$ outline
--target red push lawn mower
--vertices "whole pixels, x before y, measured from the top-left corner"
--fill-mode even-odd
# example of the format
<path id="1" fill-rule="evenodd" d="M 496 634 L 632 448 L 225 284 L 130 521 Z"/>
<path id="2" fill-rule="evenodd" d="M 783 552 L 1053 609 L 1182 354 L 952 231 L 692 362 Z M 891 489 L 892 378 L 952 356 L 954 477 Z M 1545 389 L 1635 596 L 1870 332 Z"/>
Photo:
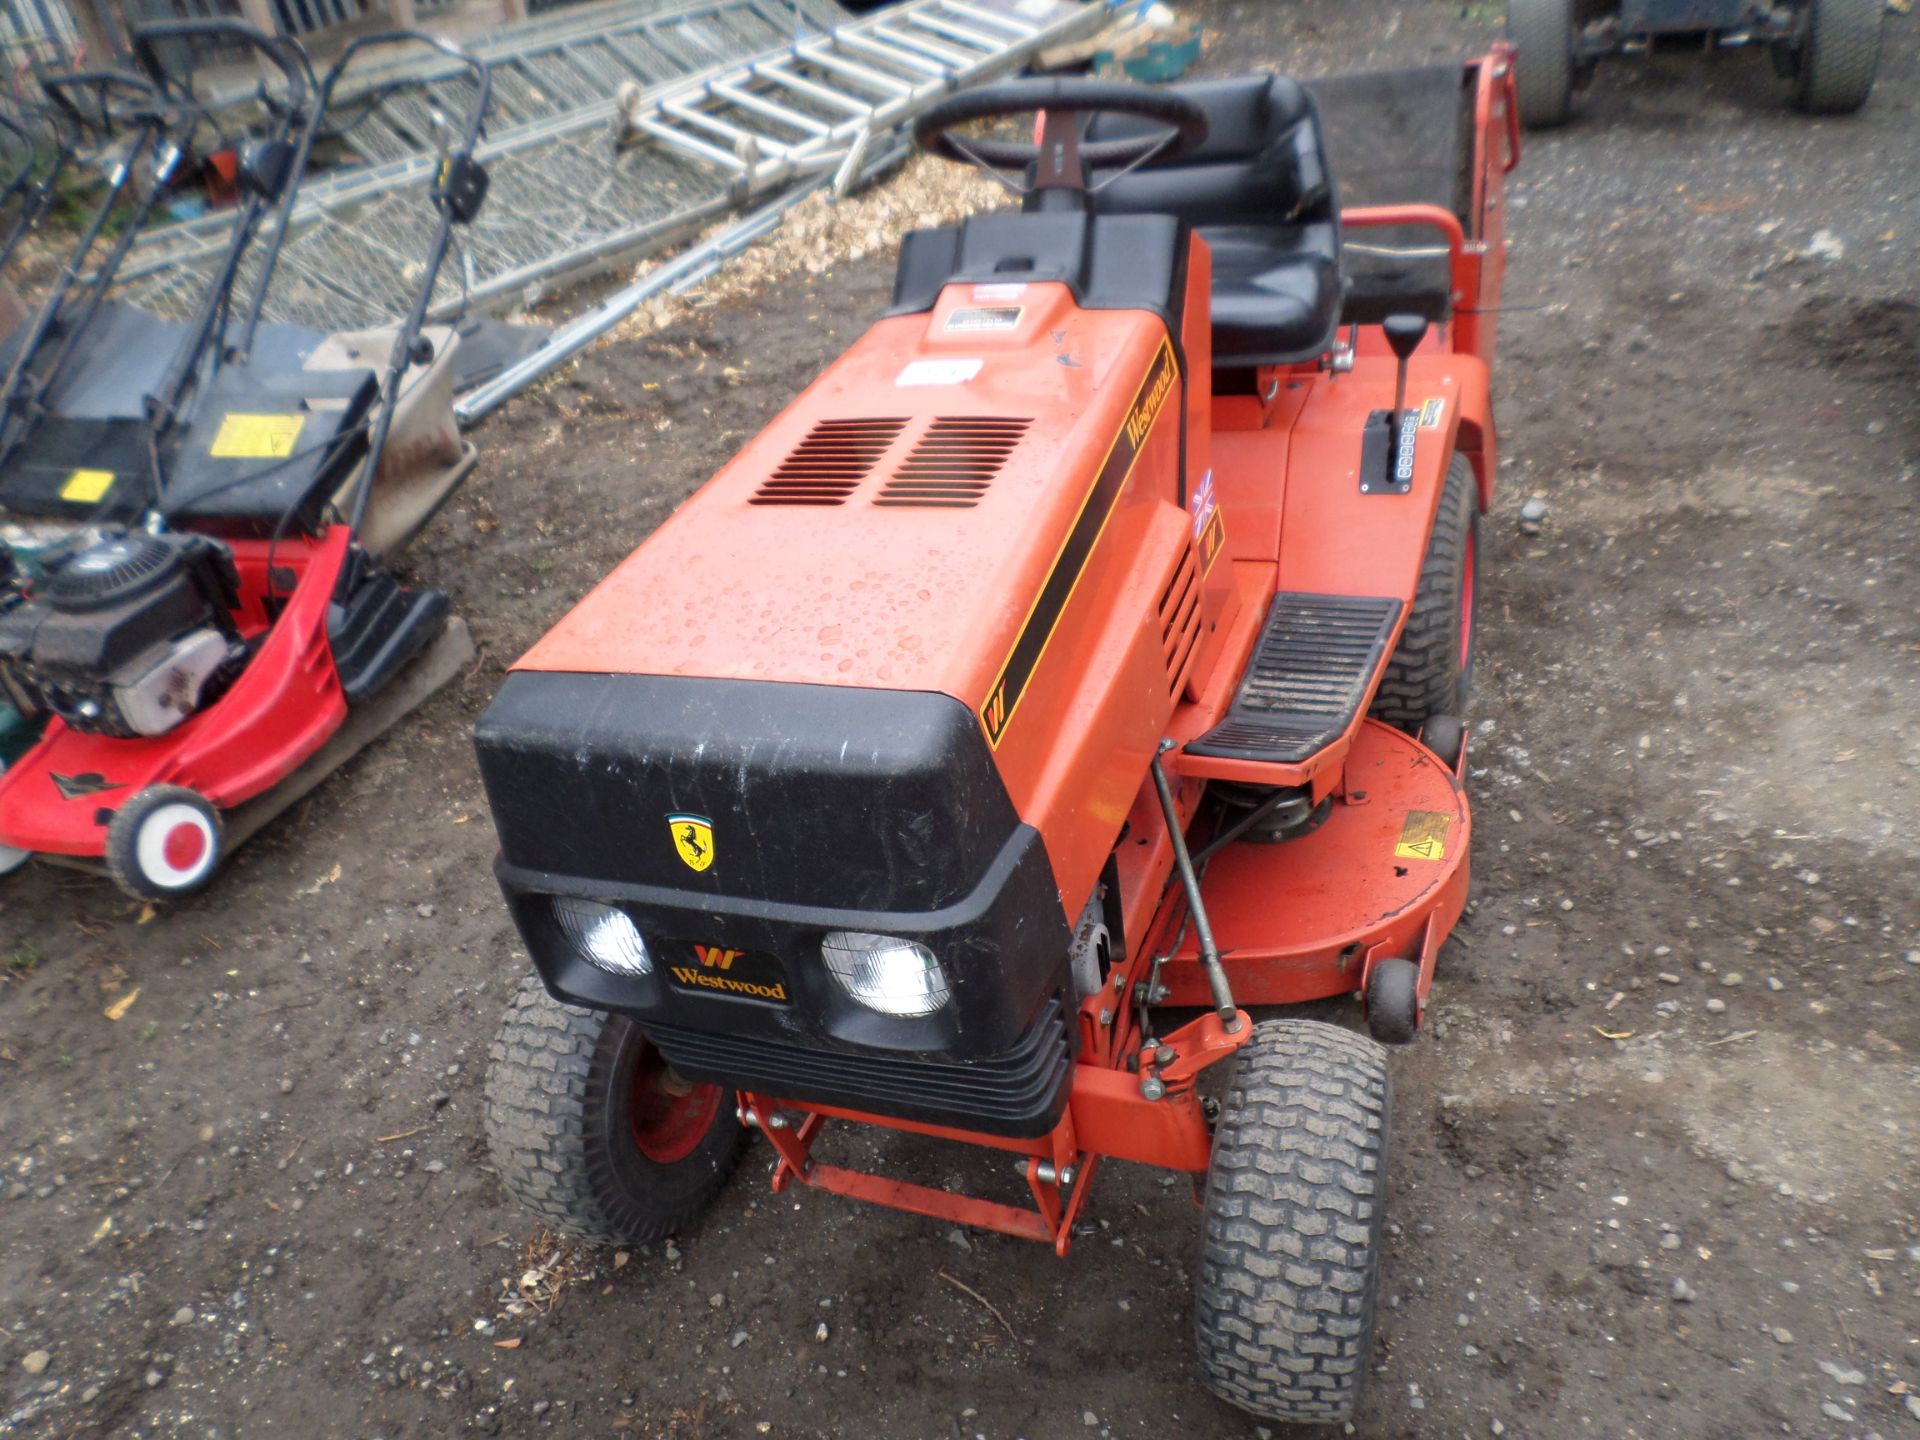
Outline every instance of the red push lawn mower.
<path id="1" fill-rule="evenodd" d="M 282 69 L 285 95 L 267 105 L 272 133 L 242 150 L 234 240 L 193 316 L 182 324 L 103 300 L 104 282 L 56 293 L 16 341 L 0 418 L 0 504 L 9 519 L 28 517 L 75 532 L 61 551 L 40 556 L 41 577 L 0 614 L 0 687 L 23 714 L 48 716 L 44 736 L 0 778 L 0 867 L 16 868 L 29 856 L 104 866 L 128 893 L 153 901 L 203 887 L 226 852 L 449 679 L 472 649 L 441 592 L 403 588 L 381 562 L 418 529 L 472 467 L 473 453 L 451 426 L 448 331 L 422 323 L 455 227 L 472 219 L 485 195 L 485 174 L 473 157 L 490 92 L 486 68 L 439 39 L 410 31 L 356 39 L 316 88 L 301 50 L 231 20 L 149 25 L 135 34 L 135 52 L 152 83 L 177 110 L 193 108 L 191 89 L 165 62 L 191 41 L 254 47 Z M 434 212 L 410 315 L 391 330 L 335 337 L 261 318 L 299 179 L 340 77 L 367 50 L 404 43 L 436 45 L 472 67 L 468 109 L 450 134 L 430 190 Z"/>
<path id="2" fill-rule="evenodd" d="M 544 1218 L 598 1241 L 646 1242 L 683 1226 L 716 1195 L 749 1128 L 775 1149 L 774 1189 L 801 1184 L 1067 1249 L 1101 1164 L 1115 1158 L 1188 1172 L 1200 1189 L 1205 1237 L 1194 1308 L 1201 1372 L 1212 1391 L 1259 1416 L 1332 1423 L 1350 1415 L 1370 1364 L 1389 1134 L 1387 1043 L 1412 1040 L 1468 886 L 1469 813 L 1461 784 L 1479 516 L 1497 470 L 1488 381 L 1503 257 L 1501 192 L 1519 149 L 1508 50 L 1468 64 L 1302 85 L 1267 74 L 1164 89 L 1072 79 L 1017 80 L 943 100 L 916 127 L 933 153 L 1025 173 L 1020 209 L 904 237 L 891 311 L 519 662 L 477 727 L 477 749 L 502 848 L 496 872 L 537 968 L 511 1004 L 486 1082 L 491 1149 L 508 1187 Z M 1019 1156 L 1032 1205 L 1010 1205 L 835 1166 L 814 1153 L 834 1126 L 877 1126 Z M 1381 177 L 1395 176 L 1401 199 L 1364 208 L 1338 204 L 1321 104 Z M 1358 995 L 1372 1036 L 1298 1018 L 1256 1022 L 1246 1007 Z M 963 126 L 1040 111 L 1038 146 L 983 137 Z"/>

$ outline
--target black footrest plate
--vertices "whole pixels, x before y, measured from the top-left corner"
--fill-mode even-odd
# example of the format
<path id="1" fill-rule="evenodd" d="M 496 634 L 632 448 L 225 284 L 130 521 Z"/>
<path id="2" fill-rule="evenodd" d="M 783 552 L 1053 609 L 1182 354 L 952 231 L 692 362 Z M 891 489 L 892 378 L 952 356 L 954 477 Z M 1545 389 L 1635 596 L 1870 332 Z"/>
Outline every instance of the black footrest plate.
<path id="1" fill-rule="evenodd" d="M 1403 608 L 1398 599 L 1341 596 L 1285 591 L 1275 596 L 1250 662 L 1226 718 L 1184 748 L 1192 755 L 1281 764 L 1301 763 L 1343 735 L 1365 697 Z"/>

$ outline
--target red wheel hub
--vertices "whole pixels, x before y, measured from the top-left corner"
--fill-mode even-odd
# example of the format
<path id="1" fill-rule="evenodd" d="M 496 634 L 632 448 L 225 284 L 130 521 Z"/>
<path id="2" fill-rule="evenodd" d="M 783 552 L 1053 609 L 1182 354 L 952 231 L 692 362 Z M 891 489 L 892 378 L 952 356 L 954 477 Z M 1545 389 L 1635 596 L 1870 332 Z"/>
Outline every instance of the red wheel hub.
<path id="1" fill-rule="evenodd" d="M 722 1101 L 722 1088 L 715 1084 L 693 1084 L 679 1077 L 650 1044 L 645 1046 L 634 1073 L 631 1096 L 631 1129 L 636 1145 L 647 1158 L 662 1166 L 675 1163 L 691 1154 L 711 1128 Z"/>
<path id="2" fill-rule="evenodd" d="M 201 828 L 191 823 L 180 823 L 171 828 L 164 839 L 162 851 L 166 863 L 176 871 L 187 871 L 199 863 L 205 855 L 207 848 L 207 836 Z"/>

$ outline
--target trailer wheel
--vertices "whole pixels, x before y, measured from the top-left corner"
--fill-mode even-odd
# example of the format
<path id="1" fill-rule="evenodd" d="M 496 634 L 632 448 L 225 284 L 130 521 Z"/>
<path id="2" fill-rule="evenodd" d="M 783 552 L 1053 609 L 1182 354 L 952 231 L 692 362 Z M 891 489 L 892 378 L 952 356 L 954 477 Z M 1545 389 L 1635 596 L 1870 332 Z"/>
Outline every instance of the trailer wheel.
<path id="1" fill-rule="evenodd" d="M 222 827 L 218 812 L 205 798 L 183 786 L 153 786 L 139 792 L 114 815 L 106 836 L 105 859 L 110 876 L 125 893 L 148 902 L 178 899 L 196 892 L 208 884 L 222 859 Z"/>
<path id="2" fill-rule="evenodd" d="M 1262 1023 L 1236 1057 L 1216 1133 L 1204 1196 L 1205 1220 L 1195 1306 L 1195 1339 L 1203 1382 L 1217 1396 L 1257 1416 L 1287 1422 L 1334 1424 L 1351 1417 L 1367 1377 L 1375 1325 L 1377 1275 L 1384 1210 L 1390 1091 L 1385 1050 L 1366 1037 L 1319 1022 L 1281 1020 Z"/>
<path id="3" fill-rule="evenodd" d="M 1506 31 L 1516 49 L 1514 80 L 1520 118 L 1530 128 L 1552 128 L 1566 123 L 1571 116 L 1574 69 L 1573 51 L 1576 30 L 1573 0 L 1507 0 Z"/>
<path id="4" fill-rule="evenodd" d="M 1884 0 L 1811 0 L 1805 37 L 1798 54 L 1795 72 L 1795 102 L 1801 110 L 1814 114 L 1842 114 L 1857 111 L 1870 96 L 1881 46 L 1885 7 Z"/>
<path id="5" fill-rule="evenodd" d="M 712 1201 L 731 1174 L 746 1135 L 722 1086 L 681 1081 L 639 1029 L 624 1017 L 561 1004 L 530 974 L 514 996 L 493 1045 L 485 1089 L 485 1122 L 493 1163 L 503 1182 L 522 1204 L 555 1225 L 594 1243 L 648 1244 L 683 1228 Z"/>
<path id="6" fill-rule="evenodd" d="M 1478 506 L 1471 464 L 1459 454 L 1451 460 L 1413 603 L 1399 643 L 1384 672 L 1369 713 L 1415 735 L 1434 716 L 1465 714 L 1470 688 L 1475 622 L 1475 596 L 1478 566 Z"/>

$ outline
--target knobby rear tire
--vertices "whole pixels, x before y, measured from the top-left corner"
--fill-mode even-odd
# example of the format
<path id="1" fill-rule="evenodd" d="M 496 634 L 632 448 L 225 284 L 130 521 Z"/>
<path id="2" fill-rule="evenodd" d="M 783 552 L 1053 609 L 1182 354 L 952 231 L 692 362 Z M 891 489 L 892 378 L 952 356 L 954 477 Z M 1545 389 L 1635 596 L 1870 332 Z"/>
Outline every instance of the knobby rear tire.
<path id="1" fill-rule="evenodd" d="M 1430 718 L 1444 715 L 1465 716 L 1471 680 L 1473 578 L 1477 563 L 1478 500 L 1471 463 L 1457 453 L 1451 460 L 1412 607 L 1395 653 L 1388 661 L 1369 714 L 1416 735 Z"/>

